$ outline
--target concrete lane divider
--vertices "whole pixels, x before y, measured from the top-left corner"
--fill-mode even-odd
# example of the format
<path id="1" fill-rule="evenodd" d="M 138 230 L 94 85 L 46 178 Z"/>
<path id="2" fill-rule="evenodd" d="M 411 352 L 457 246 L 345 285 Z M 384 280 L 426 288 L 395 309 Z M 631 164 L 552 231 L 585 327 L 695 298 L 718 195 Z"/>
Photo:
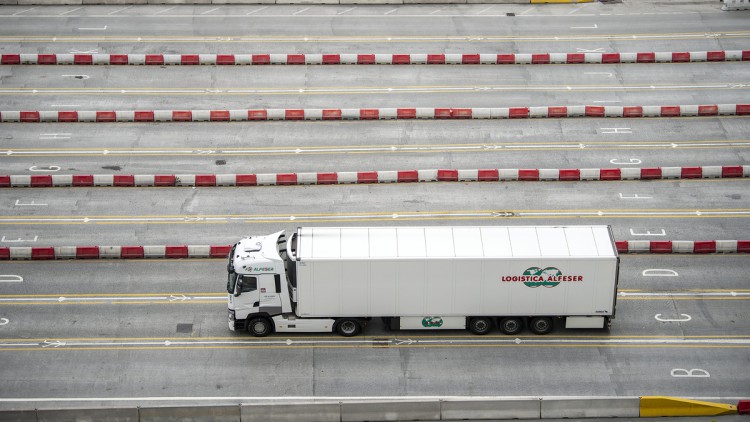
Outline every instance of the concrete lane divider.
<path id="1" fill-rule="evenodd" d="M 227 257 L 231 249 L 231 245 L 189 245 L 145 245 L 101 246 L 13 247 L 0 247 L 0 260 L 68 260 L 75 259 L 79 260 L 88 259 L 175 259 L 198 258 L 222 259 Z M 750 253 L 750 240 L 649 241 L 645 240 L 624 240 L 616 242 L 618 253 L 623 254 L 742 254 Z M 510 403 L 496 403 L 501 412 Z M 603 406 L 603 402 L 597 402 Z"/>
<path id="2" fill-rule="evenodd" d="M 598 64 L 712 62 L 739 61 L 750 61 L 750 50 L 715 50 L 710 51 L 655 52 L 565 53 L 509 53 L 487 54 L 468 53 L 456 54 L 425 54 L 421 53 L 397 54 L 218 54 L 18 54 L 11 53 L 0 55 L 0 65 L 169 65 L 353 65 L 381 65 L 442 65 L 447 64 L 480 65 Z M 750 0 L 733 0 L 746 5 L 750 4 Z M 549 3 L 557 2 L 553 0 L 542 0 Z M 577 2 L 574 0 L 564 0 L 564 2 Z"/>
<path id="3" fill-rule="evenodd" d="M 591 169 L 447 169 L 391 170 L 344 172 L 270 173 L 252 174 L 207 174 L 143 175 L 0 175 L 0 188 L 123 187 L 208 187 L 357 184 L 393 183 L 456 182 L 503 182 L 510 181 L 527 182 L 546 181 L 553 182 L 643 180 L 704 179 L 730 179 L 750 177 L 750 165 L 726 165 L 719 166 L 662 167 Z"/>
<path id="4" fill-rule="evenodd" d="M 165 422 L 180 421 L 203 422 L 240 422 L 240 406 L 236 405 L 226 405 L 224 406 L 190 406 L 168 407 L 142 407 L 138 408 L 139 418 L 139 422 Z"/>
<path id="5" fill-rule="evenodd" d="M 715 416 L 738 414 L 737 406 L 726 404 L 662 396 L 643 396 L 640 400 L 640 417 L 668 417 Z"/>
<path id="6" fill-rule="evenodd" d="M 524 419 L 539 419 L 543 416 L 541 411 L 542 403 L 542 399 L 538 398 L 519 398 L 469 398 L 453 399 L 449 398 L 441 400 L 441 412 L 442 420 L 501 420 Z"/>
<path id="7" fill-rule="evenodd" d="M 441 405 L 438 399 L 432 400 L 386 401 L 369 400 L 365 401 L 341 402 L 341 422 L 347 422 L 374 421 L 423 421 L 427 420 L 436 421 L 441 420 Z"/>
<path id="8" fill-rule="evenodd" d="M 291 402 L 264 404 L 243 404 L 240 409 L 241 422 L 341 422 L 341 404 L 336 401 L 317 401 L 315 402 Z"/>
<path id="9" fill-rule="evenodd" d="M 640 409 L 640 401 L 639 397 L 627 398 L 558 398 L 546 399 L 541 400 L 541 419 L 593 418 L 616 417 L 635 418 L 639 417 Z"/>
<path id="10" fill-rule="evenodd" d="M 233 110 L 106 110 L 91 111 L 87 110 L 65 110 L 57 111 L 35 110 L 0 110 L 0 123 L 75 123 L 80 122 L 101 123 L 124 122 L 215 122 L 300 121 L 405 120 L 421 119 L 426 120 L 564 118 L 631 118 L 660 117 L 665 118 L 725 116 L 750 116 L 750 104 L 707 104 L 702 105 L 600 106 L 596 105 L 477 108 L 454 108 L 448 107 L 426 108 L 371 108 L 349 109 L 334 108 L 320 109 L 255 109 Z"/>

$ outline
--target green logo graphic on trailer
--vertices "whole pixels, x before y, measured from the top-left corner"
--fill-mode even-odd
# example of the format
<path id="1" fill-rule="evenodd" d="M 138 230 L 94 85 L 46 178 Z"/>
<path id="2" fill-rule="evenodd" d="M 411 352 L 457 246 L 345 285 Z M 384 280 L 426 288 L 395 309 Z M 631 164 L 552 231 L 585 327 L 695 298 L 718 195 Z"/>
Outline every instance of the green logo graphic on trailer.
<path id="1" fill-rule="evenodd" d="M 532 267 L 525 270 L 523 274 L 525 276 L 532 276 L 529 281 L 524 281 L 524 283 L 527 287 L 536 288 L 542 286 L 549 288 L 556 287 L 561 281 L 556 281 L 563 274 L 557 267 L 549 267 L 542 269 L 538 267 Z"/>
<path id="2" fill-rule="evenodd" d="M 440 327 L 443 325 L 443 321 L 441 317 L 424 317 L 422 321 L 422 326 L 427 328 L 436 327 Z"/>

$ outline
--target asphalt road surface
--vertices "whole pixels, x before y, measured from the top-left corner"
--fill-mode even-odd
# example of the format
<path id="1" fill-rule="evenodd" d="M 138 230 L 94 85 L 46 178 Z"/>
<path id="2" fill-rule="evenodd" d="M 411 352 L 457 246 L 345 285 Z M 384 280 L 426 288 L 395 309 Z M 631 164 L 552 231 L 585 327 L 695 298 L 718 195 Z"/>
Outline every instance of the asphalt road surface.
<path id="1" fill-rule="evenodd" d="M 390 332 L 374 320 L 360 337 L 274 335 L 260 339 L 227 330 L 224 260 L 2 262 L 0 272 L 0 409 L 128 405 L 249 402 L 263 398 L 398 396 L 669 395 L 731 401 L 750 396 L 750 279 L 747 275 L 749 255 L 622 255 L 616 319 L 609 331 L 558 329 L 549 336 L 492 334 L 480 337 L 461 332 Z M 750 239 L 750 188 L 746 179 L 594 182 L 456 182 L 367 185 L 178 188 L 17 188 L 0 190 L 0 246 L 231 244 L 244 235 L 265 234 L 302 225 L 527 225 L 610 224 L 617 240 L 685 240 Z M 420 121 L 0 124 L 0 174 L 185 174 L 393 170 L 452 168 L 610 168 L 750 164 L 748 116 L 671 118 Z M 749 12 L 722 12 L 718 2 L 677 4 L 627 1 L 618 4 L 357 6 L 0 6 L 0 53 L 481 53 L 696 51 L 747 49 Z M 91 110 L 378 107 L 490 107 L 568 105 L 655 105 L 749 103 L 750 62 L 721 63 L 473 66 L 0 66 L 0 110 Z"/>

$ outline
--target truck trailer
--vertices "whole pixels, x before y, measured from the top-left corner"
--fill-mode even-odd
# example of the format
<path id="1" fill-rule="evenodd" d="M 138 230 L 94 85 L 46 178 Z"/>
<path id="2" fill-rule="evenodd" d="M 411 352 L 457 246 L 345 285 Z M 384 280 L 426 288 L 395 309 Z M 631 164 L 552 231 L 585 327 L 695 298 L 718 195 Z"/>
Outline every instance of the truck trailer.
<path id="1" fill-rule="evenodd" d="M 246 330 L 254 336 L 265 336 L 275 332 L 336 332 L 343 336 L 356 336 L 372 318 L 380 318 L 388 328 L 415 330 L 465 329 L 475 334 L 486 334 L 497 328 L 505 334 L 516 335 L 526 327 L 535 334 L 549 334 L 557 320 L 567 328 L 608 328 L 615 315 L 619 260 L 610 226 L 461 226 L 399 227 L 301 227 L 288 235 L 283 231 L 264 236 L 245 237 L 234 245 L 229 256 L 227 286 L 230 330 Z"/>

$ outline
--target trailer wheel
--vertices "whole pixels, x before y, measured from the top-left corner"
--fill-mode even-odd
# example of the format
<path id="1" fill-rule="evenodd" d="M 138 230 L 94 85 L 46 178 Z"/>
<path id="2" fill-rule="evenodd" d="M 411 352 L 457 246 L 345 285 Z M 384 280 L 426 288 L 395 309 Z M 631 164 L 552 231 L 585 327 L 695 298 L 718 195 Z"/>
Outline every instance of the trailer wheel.
<path id="1" fill-rule="evenodd" d="M 513 335 L 517 334 L 523 330 L 523 319 L 516 317 L 509 317 L 507 318 L 503 318 L 500 322 L 500 330 L 505 334 L 509 335 Z"/>
<path id="2" fill-rule="evenodd" d="M 468 330 L 474 334 L 479 335 L 483 335 L 488 333 L 492 328 L 492 319 L 485 317 L 475 317 L 470 320 Z"/>
<path id="3" fill-rule="evenodd" d="M 553 324 L 551 319 L 547 317 L 536 317 L 531 319 L 530 326 L 530 330 L 534 333 L 540 335 L 548 334 L 553 328 Z"/>
<path id="4" fill-rule="evenodd" d="M 257 317 L 252 319 L 248 322 L 247 329 L 250 334 L 256 337 L 264 337 L 271 333 L 272 327 L 268 319 L 263 317 Z"/>
<path id="5" fill-rule="evenodd" d="M 348 337 L 356 336 L 361 330 L 361 324 L 356 319 L 350 318 L 344 318 L 339 320 L 336 326 L 336 330 L 341 336 Z"/>

